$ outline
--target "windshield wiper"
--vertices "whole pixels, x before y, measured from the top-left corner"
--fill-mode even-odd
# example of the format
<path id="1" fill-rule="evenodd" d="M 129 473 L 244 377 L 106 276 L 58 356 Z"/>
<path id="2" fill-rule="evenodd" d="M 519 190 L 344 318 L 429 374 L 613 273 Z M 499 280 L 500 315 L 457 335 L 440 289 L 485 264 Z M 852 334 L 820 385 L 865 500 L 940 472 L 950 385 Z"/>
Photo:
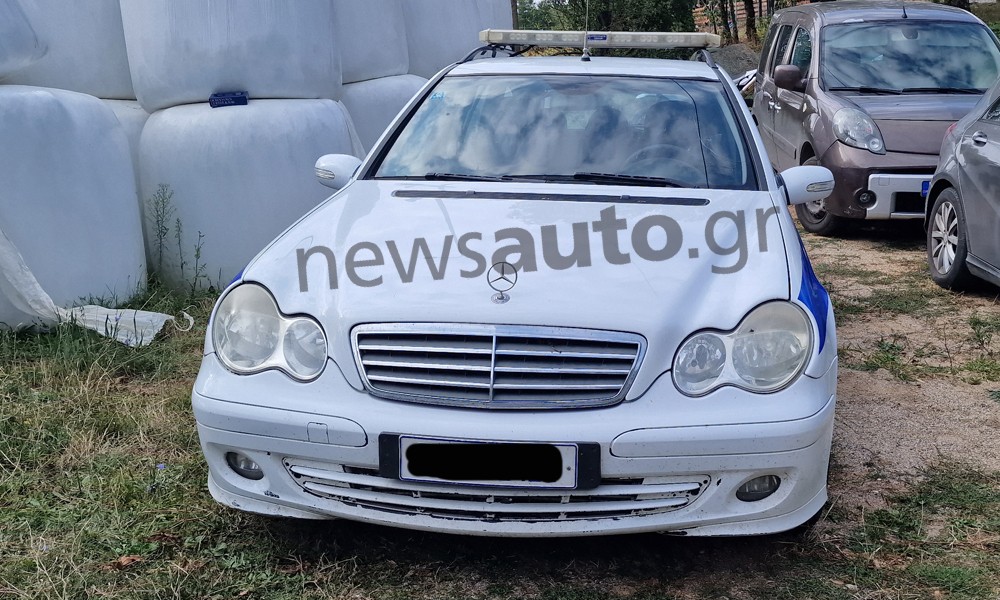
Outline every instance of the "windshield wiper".
<path id="1" fill-rule="evenodd" d="M 455 181 L 506 181 L 510 179 L 499 176 L 490 176 L 470 174 L 446 173 L 431 172 L 424 175 L 422 178 L 428 180 Z"/>
<path id="2" fill-rule="evenodd" d="M 584 172 L 578 172 L 573 175 L 574 180 L 597 183 L 613 183 L 625 185 L 633 185 L 667 187 L 675 187 L 680 188 L 689 187 L 693 187 L 669 178 L 622 174 L 608 173 Z"/>
<path id="3" fill-rule="evenodd" d="M 915 87 L 911 88 L 904 88 L 900 91 L 904 93 L 930 93 L 953 94 L 982 94 L 985 90 L 974 88 L 950 87 Z"/>
<path id="4" fill-rule="evenodd" d="M 826 89 L 829 91 L 851 91 L 863 93 L 882 94 L 892 94 L 896 95 L 901 94 L 904 90 L 893 88 L 887 88 L 868 86 L 856 86 L 852 87 L 846 86 L 839 86 L 837 87 L 830 87 Z"/>

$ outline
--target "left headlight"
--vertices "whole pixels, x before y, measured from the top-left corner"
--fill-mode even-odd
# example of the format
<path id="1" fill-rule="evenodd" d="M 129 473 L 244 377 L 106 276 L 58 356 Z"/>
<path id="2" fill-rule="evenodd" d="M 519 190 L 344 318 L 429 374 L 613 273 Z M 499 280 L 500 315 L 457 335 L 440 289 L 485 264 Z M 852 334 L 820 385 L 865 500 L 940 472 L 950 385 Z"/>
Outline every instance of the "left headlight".
<path id="1" fill-rule="evenodd" d="M 702 331 L 689 337 L 677 351 L 672 368 L 674 382 L 681 392 L 690 396 L 701 396 L 727 384 L 754 392 L 763 393 L 776 391 L 790 384 L 802 371 L 813 349 L 813 336 L 811 323 L 802 309 L 790 302 L 777 301 L 766 303 L 752 310 L 732 332 Z"/>
<path id="2" fill-rule="evenodd" d="M 315 320 L 302 316 L 286 316 L 281 313 L 270 293 L 258 284 L 244 284 L 231 289 L 219 305 L 213 318 L 212 337 L 215 352 L 224 365 L 234 373 L 249 374 L 271 369 L 280 369 L 297 380 L 306 381 L 316 378 L 326 365 L 327 343 L 323 330 Z"/>
<path id="3" fill-rule="evenodd" d="M 853 108 L 842 108 L 834 115 L 833 128 L 838 139 L 848 145 L 858 148 L 865 149 L 876 154 L 886 154 L 885 145 L 881 134 L 877 126 L 870 116 L 860 110 Z"/>

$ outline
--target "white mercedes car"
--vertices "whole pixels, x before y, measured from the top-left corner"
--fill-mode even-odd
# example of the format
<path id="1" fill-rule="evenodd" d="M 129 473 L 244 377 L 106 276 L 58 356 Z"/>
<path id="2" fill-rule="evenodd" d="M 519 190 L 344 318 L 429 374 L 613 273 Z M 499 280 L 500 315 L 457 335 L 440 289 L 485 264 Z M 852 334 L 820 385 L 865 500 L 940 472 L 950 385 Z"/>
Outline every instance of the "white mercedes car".
<path id="1" fill-rule="evenodd" d="M 565 536 L 657 531 L 693 535 L 765 534 L 795 528 L 817 514 L 825 502 L 836 396 L 837 348 L 831 301 L 814 274 L 786 207 L 823 198 L 834 186 L 829 170 L 811 165 L 773 173 L 752 119 L 729 77 L 710 61 L 678 61 L 590 56 L 470 59 L 443 70 L 405 107 L 367 157 L 325 156 L 316 163 L 319 180 L 339 190 L 266 247 L 224 291 L 212 316 L 192 402 L 214 498 L 228 506 L 257 513 L 314 519 L 341 518 L 422 530 L 492 536 Z M 482 38 L 494 44 L 689 46 L 704 43 L 705 35 L 486 31 Z"/>

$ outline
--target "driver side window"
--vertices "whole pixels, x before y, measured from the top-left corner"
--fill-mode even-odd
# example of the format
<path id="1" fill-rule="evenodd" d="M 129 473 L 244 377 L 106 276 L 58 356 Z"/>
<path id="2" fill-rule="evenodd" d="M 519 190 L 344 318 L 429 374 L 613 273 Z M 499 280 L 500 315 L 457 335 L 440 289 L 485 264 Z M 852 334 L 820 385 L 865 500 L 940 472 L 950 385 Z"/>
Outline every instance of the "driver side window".
<path id="1" fill-rule="evenodd" d="M 987 112 L 983 115 L 982 120 L 990 122 L 994 124 L 1000 125 L 1000 100 L 996 101 Z"/>
<path id="2" fill-rule="evenodd" d="M 783 63 L 784 58 L 791 38 L 792 28 L 790 25 L 785 25 L 780 28 L 778 33 L 773 53 L 772 52 L 768 73 L 772 74 L 775 66 Z"/>
<path id="3" fill-rule="evenodd" d="M 808 30 L 799 27 L 796 33 L 793 47 L 789 62 L 789 64 L 799 67 L 803 78 L 808 77 L 812 54 L 812 42 Z"/>

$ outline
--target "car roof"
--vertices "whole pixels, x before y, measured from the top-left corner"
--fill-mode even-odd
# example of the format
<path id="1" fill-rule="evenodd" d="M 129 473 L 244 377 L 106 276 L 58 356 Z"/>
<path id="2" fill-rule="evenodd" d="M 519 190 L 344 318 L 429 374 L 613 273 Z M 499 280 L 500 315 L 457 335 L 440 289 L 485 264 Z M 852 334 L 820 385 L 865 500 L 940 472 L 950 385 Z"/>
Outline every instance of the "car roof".
<path id="1" fill-rule="evenodd" d="M 940 19 L 945 18 L 950 21 L 978 23 L 979 19 L 966 11 L 946 5 L 927 2 L 914 2 L 908 1 L 890 2 L 883 0 L 838 0 L 834 2 L 824 2 L 794 6 L 777 11 L 774 18 L 779 19 L 781 15 L 791 13 L 803 13 L 811 16 L 822 24 L 835 24 L 858 19 L 865 21 L 896 20 L 904 18 L 903 9 L 907 19 Z"/>
<path id="2" fill-rule="evenodd" d="M 621 76 L 644 76 L 672 78 L 693 78 L 719 80 L 720 76 L 708 64 L 699 61 L 629 58 L 594 56 L 589 62 L 583 60 L 578 56 L 517 57 L 513 58 L 479 59 L 457 64 L 448 75 L 471 75 L 475 74 L 492 75 L 570 74 Z"/>

